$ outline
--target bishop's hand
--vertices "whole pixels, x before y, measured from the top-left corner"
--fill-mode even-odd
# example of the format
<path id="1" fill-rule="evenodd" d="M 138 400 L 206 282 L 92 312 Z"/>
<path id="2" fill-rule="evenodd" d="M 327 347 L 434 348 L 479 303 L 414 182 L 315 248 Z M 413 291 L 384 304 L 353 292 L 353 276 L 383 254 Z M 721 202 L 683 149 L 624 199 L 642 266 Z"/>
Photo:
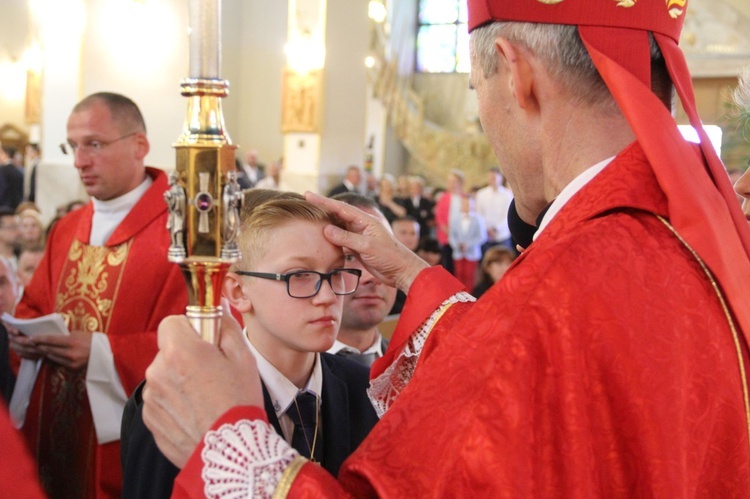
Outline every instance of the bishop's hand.
<path id="1" fill-rule="evenodd" d="M 347 230 L 330 225 L 324 231 L 325 237 L 333 244 L 347 248 L 358 255 L 361 262 L 375 277 L 386 285 L 396 287 L 406 294 L 419 273 L 429 265 L 395 238 L 390 230 L 374 217 L 353 206 L 308 192 L 305 196 L 307 201 L 325 208 L 332 212 L 346 224 Z"/>
<path id="2" fill-rule="evenodd" d="M 144 423 L 151 431 L 159 448 L 170 461 L 178 467 L 182 468 L 195 448 L 216 420 L 232 407 L 246 405 L 263 406 L 263 397 L 256 362 L 246 343 L 239 325 L 228 312 L 222 319 L 220 343 L 218 347 L 202 340 L 194 330 L 185 316 L 171 316 L 164 319 L 159 326 L 158 335 L 159 353 L 146 372 L 146 383 L 143 396 L 144 403 L 143 414 Z"/>

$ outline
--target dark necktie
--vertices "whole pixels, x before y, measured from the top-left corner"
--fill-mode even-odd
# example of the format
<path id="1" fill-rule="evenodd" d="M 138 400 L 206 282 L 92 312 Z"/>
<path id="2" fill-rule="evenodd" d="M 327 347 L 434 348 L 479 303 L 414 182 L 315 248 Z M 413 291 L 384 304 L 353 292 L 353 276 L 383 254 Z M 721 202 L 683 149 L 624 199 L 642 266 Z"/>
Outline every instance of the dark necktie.
<path id="1" fill-rule="evenodd" d="M 294 424 L 294 428 L 292 438 L 291 446 L 303 456 L 317 462 L 321 462 L 319 458 L 322 454 L 322 439 L 319 433 L 317 403 L 316 396 L 309 392 L 302 392 L 297 395 L 295 400 L 286 412 Z"/>
<path id="2" fill-rule="evenodd" d="M 371 367 L 373 363 L 376 358 L 376 354 L 373 352 L 365 354 L 360 353 L 356 353 L 346 349 L 344 349 L 337 352 L 336 355 L 348 358 L 366 366 Z"/>

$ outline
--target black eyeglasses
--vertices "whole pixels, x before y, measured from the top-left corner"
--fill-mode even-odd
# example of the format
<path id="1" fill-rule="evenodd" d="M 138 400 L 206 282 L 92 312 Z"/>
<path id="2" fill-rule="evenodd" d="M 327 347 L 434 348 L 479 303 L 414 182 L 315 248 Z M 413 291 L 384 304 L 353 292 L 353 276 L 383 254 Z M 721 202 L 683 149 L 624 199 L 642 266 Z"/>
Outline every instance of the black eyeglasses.
<path id="1" fill-rule="evenodd" d="M 98 140 L 92 140 L 81 144 L 77 144 L 70 142 L 60 144 L 61 151 L 66 155 L 75 155 L 78 150 L 82 151 L 91 156 L 99 154 L 101 150 L 112 144 L 130 137 L 141 132 L 136 131 L 122 136 L 110 141 Z"/>
<path id="2" fill-rule="evenodd" d="M 320 290 L 323 280 L 327 281 L 336 295 L 347 295 L 356 292 L 362 271 L 358 269 L 346 268 L 339 268 L 327 273 L 323 273 L 307 270 L 284 274 L 252 272 L 246 271 L 235 271 L 240 275 L 286 282 L 287 291 L 290 297 L 297 298 L 309 298 L 317 295 Z"/>

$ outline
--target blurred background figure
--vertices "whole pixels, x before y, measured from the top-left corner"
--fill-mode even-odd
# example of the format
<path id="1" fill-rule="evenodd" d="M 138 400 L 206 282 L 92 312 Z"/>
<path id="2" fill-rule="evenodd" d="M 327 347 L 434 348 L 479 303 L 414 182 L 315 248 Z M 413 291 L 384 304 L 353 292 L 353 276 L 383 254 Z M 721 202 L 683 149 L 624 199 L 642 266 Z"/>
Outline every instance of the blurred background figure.
<path id="1" fill-rule="evenodd" d="M 0 206 L 8 207 L 14 210 L 23 200 L 23 192 L 24 172 L 22 155 L 19 154 L 16 149 L 10 148 L 3 148 L 0 154 L 0 175 L 3 179 L 0 183 L 4 186 L 4 190 L 0 195 Z"/>
<path id="2" fill-rule="evenodd" d="M 237 181 L 242 189 L 248 189 L 256 186 L 256 185 L 266 174 L 266 166 L 258 160 L 258 151 L 253 149 L 252 149 L 247 152 L 244 162 L 239 160 L 235 162 L 237 173 Z"/>
<path id="3" fill-rule="evenodd" d="M 496 282 L 502 277 L 515 259 L 517 254 L 512 250 L 502 245 L 497 245 L 487 249 L 481 263 L 481 276 L 477 285 L 472 291 L 472 295 L 477 298 L 481 296 Z"/>
<path id="4" fill-rule="evenodd" d="M 460 201 L 460 213 L 458 217 L 451 220 L 449 235 L 449 242 L 451 247 L 456 279 L 460 280 L 468 290 L 472 290 L 475 284 L 477 267 L 477 262 L 481 260 L 481 246 L 486 240 L 486 231 L 484 222 L 474 209 L 474 199 L 468 195 L 464 195 Z"/>
<path id="5" fill-rule="evenodd" d="M 460 217 L 461 209 L 461 201 L 465 193 L 464 186 L 464 175 L 462 171 L 457 169 L 451 169 L 447 178 L 447 189 L 436 201 L 434 212 L 435 217 L 436 237 L 441 246 L 443 254 L 442 264 L 444 268 L 454 275 L 454 267 L 452 247 L 449 241 L 450 230 L 451 224 Z"/>
<path id="6" fill-rule="evenodd" d="M 384 174 L 379 183 L 379 190 L 377 196 L 377 203 L 379 209 L 385 217 L 389 224 L 392 224 L 395 219 L 405 216 L 407 212 L 403 205 L 403 200 L 395 196 L 394 177 L 390 174 Z"/>
<path id="7" fill-rule="evenodd" d="M 417 221 L 420 227 L 420 233 L 422 237 L 429 236 L 434 224 L 434 202 L 427 198 L 425 192 L 425 182 L 423 178 L 417 175 L 408 177 L 408 197 L 402 201 L 406 209 L 406 213 Z"/>
<path id="8" fill-rule="evenodd" d="M 35 202 L 36 194 L 36 185 L 37 167 L 39 166 L 41 159 L 41 151 L 39 145 L 34 143 L 26 144 L 25 151 L 25 162 L 26 160 L 24 183 L 24 200 L 32 202 Z"/>
<path id="9" fill-rule="evenodd" d="M 44 246 L 44 243 L 46 234 L 44 225 L 42 221 L 41 216 L 38 212 L 32 209 L 25 209 L 18 215 L 19 237 L 19 247 L 22 249 L 28 246 Z"/>
<path id="10" fill-rule="evenodd" d="M 44 245 L 29 245 L 22 248 L 18 258 L 17 269 L 18 283 L 19 281 L 18 301 L 22 297 L 24 288 L 29 284 L 34 273 L 38 267 L 44 254 Z"/>
<path id="11" fill-rule="evenodd" d="M 359 193 L 359 186 L 362 180 L 362 172 L 359 166 L 355 165 L 349 165 L 346 170 L 345 176 L 342 182 L 329 190 L 326 197 L 331 197 L 348 192 Z"/>
<path id="12" fill-rule="evenodd" d="M 417 251 L 417 254 L 430 265 L 433 266 L 440 265 L 442 256 L 440 246 L 436 239 L 429 237 L 423 237 L 420 241 Z"/>
<path id="13" fill-rule="evenodd" d="M 396 218 L 391 224 L 394 236 L 403 244 L 411 250 L 416 252 L 420 241 L 420 227 L 416 220 L 408 216 L 403 216 L 405 217 Z"/>
<path id="14" fill-rule="evenodd" d="M 476 194 L 476 211 L 484 220 L 487 231 L 487 240 L 482 247 L 483 254 L 488 248 L 499 244 L 512 249 L 514 247 L 508 225 L 508 210 L 514 195 L 509 189 L 503 186 L 503 177 L 499 169 L 495 167 L 488 170 L 488 185 L 478 190 Z"/>
<path id="15" fill-rule="evenodd" d="M 86 206 L 87 202 L 80 200 L 74 200 L 70 202 L 56 207 L 56 214 L 55 216 L 46 227 L 46 230 L 47 236 L 55 223 L 67 214 L 71 212 Z"/>
<path id="16" fill-rule="evenodd" d="M 19 228 L 16 215 L 14 210 L 8 207 L 0 207 L 0 256 L 10 259 L 15 264 L 18 246 L 17 248 L 19 236 Z"/>
<path id="17" fill-rule="evenodd" d="M 396 197 L 405 198 L 409 197 L 409 177 L 406 175 L 400 175 L 397 177 L 396 188 Z"/>
<path id="18" fill-rule="evenodd" d="M 11 261 L 7 258 L 0 256 L 0 315 L 7 313 L 13 315 L 18 296 L 18 282 L 15 270 Z"/>
<path id="19" fill-rule="evenodd" d="M 379 191 L 379 183 L 377 179 L 371 171 L 365 171 L 364 175 L 365 177 L 365 185 L 364 194 L 369 197 L 373 199 L 377 198 Z"/>
<path id="20" fill-rule="evenodd" d="M 255 184 L 255 188 L 281 191 L 285 191 L 289 190 L 285 183 L 283 182 L 281 174 L 282 174 L 285 159 L 281 158 L 277 161 L 273 162 L 268 166 L 267 175 L 262 178 Z"/>

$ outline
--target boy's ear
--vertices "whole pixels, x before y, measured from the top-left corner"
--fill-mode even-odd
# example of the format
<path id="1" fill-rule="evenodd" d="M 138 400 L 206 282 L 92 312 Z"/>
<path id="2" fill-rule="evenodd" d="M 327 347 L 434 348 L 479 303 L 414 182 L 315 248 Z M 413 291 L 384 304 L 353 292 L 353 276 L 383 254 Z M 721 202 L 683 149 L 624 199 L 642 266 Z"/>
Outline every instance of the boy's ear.
<path id="1" fill-rule="evenodd" d="M 241 313 L 248 313 L 252 308 L 252 304 L 250 298 L 245 293 L 242 287 L 242 277 L 231 271 L 226 274 L 222 288 L 222 294 L 229 302 L 231 306 Z"/>

